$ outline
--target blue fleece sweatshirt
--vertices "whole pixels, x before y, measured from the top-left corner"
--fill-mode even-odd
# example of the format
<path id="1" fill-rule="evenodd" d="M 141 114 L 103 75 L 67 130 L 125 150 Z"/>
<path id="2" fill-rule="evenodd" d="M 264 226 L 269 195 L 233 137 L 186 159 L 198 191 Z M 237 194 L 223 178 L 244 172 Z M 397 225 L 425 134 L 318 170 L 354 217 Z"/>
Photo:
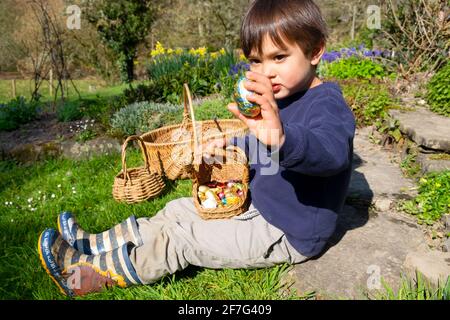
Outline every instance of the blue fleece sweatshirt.
<path id="1" fill-rule="evenodd" d="M 336 227 L 337 217 L 343 206 L 347 192 L 351 175 L 355 122 L 353 114 L 347 105 L 337 83 L 325 82 L 318 86 L 277 101 L 285 137 L 285 143 L 278 150 L 271 150 L 261 143 L 251 134 L 243 138 L 234 138 L 231 143 L 244 149 L 250 161 L 250 195 L 253 204 L 267 221 L 284 232 L 290 244 L 304 256 L 311 257 L 320 253 Z"/>

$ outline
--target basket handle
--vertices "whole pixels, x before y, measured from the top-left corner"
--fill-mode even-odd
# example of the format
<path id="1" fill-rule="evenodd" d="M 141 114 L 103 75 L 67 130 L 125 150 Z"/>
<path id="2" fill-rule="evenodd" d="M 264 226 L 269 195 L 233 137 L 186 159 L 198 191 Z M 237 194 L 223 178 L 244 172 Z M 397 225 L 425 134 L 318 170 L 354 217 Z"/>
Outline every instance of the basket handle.
<path id="1" fill-rule="evenodd" d="M 193 145 L 191 145 L 191 149 L 193 153 L 193 161 L 195 165 L 201 163 L 201 159 L 202 155 L 197 151 L 200 150 L 200 142 L 199 138 L 200 138 L 196 123 L 195 115 L 193 106 L 192 99 L 189 87 L 187 83 L 184 83 L 183 87 L 184 109 L 182 128 L 185 128 L 187 124 L 191 121 L 192 122 L 193 140 Z M 219 131 L 223 134 L 223 131 L 216 117 L 215 116 L 214 121 Z"/>
<path id="2" fill-rule="evenodd" d="M 184 127 L 192 121 L 195 122 L 195 118 L 193 118 L 193 107 L 191 95 L 189 88 L 187 83 L 183 83 L 183 97 L 184 107 L 182 125 Z"/>
<path id="3" fill-rule="evenodd" d="M 225 157 L 231 152 L 235 152 L 239 154 L 239 158 L 240 157 L 247 160 L 248 163 L 248 161 L 247 157 L 244 151 L 239 147 L 232 145 L 225 147 L 225 149 L 221 148 L 215 148 L 214 151 L 214 155 Z M 199 163 L 194 163 L 193 168 L 193 176 L 196 181 L 198 181 L 198 177 L 199 173 L 200 165 Z M 248 171 L 246 171 L 245 175 L 242 180 L 247 182 L 249 178 Z M 203 163 L 203 158 L 201 158 L 201 163 Z"/>
<path id="4" fill-rule="evenodd" d="M 127 137 L 122 146 L 122 169 L 124 176 L 124 186 L 126 183 L 128 177 L 128 180 L 131 180 L 131 176 L 130 178 L 128 171 L 127 173 L 126 160 L 126 148 L 128 144 L 129 141 L 136 140 L 139 142 L 139 145 L 145 157 L 144 159 L 145 161 L 145 169 L 149 171 L 150 172 L 149 160 L 147 154 L 145 145 L 141 137 L 140 137 L 136 135 L 132 135 L 132 136 Z"/>
<path id="5" fill-rule="evenodd" d="M 185 121 L 188 117 L 189 114 L 191 122 L 192 120 L 193 141 L 191 147 L 192 152 L 193 150 L 193 162 L 196 163 L 197 157 L 202 156 L 196 151 L 200 149 L 199 135 L 197 130 L 195 117 L 192 100 L 191 94 L 187 83 L 184 83 L 183 88 L 184 105 L 185 109 L 183 124 L 183 126 L 184 126 L 186 122 Z M 187 113 L 187 110 L 189 110 L 189 113 Z"/>

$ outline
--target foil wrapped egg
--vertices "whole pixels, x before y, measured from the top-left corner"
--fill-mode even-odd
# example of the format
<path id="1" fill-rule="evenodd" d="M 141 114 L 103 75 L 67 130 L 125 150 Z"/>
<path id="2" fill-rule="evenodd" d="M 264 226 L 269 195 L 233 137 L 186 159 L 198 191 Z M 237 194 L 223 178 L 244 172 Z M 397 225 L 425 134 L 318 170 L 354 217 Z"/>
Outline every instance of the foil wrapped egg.
<path id="1" fill-rule="evenodd" d="M 239 111 L 244 115 L 248 117 L 255 117 L 260 114 L 261 109 L 260 106 L 247 100 L 246 96 L 252 93 L 251 91 L 247 90 L 244 86 L 244 81 L 248 80 L 243 76 L 238 79 L 235 85 L 234 89 L 234 93 L 233 97 L 238 106 Z"/>

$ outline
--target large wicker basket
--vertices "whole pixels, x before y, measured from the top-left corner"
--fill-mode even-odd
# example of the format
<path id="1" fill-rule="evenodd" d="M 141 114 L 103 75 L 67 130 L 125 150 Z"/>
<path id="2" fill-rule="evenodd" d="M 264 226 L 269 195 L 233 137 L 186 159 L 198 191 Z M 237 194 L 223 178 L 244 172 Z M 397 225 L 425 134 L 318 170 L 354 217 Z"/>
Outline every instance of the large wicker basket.
<path id="1" fill-rule="evenodd" d="M 157 196 L 163 191 L 165 184 L 160 174 L 151 170 L 143 141 L 139 136 L 129 136 L 122 145 L 122 169 L 120 173 L 115 176 L 113 187 L 113 197 L 118 201 L 123 201 L 129 203 L 135 203 L 147 200 Z M 141 150 L 144 155 L 145 165 L 137 168 L 127 169 L 126 162 L 126 148 L 130 140 L 138 140 Z"/>
<path id="2" fill-rule="evenodd" d="M 202 157 L 201 164 L 193 166 L 193 187 L 192 192 L 195 206 L 199 215 L 204 219 L 214 219 L 229 218 L 240 214 L 247 211 L 250 203 L 248 192 L 249 175 L 248 160 L 243 150 L 238 147 L 230 146 L 226 150 L 220 149 L 216 149 L 215 156 L 219 156 L 219 161 L 215 161 L 210 164 L 206 163 Z M 243 187 L 243 194 L 239 202 L 232 205 L 210 209 L 204 208 L 200 203 L 197 192 L 200 186 L 207 184 L 212 181 L 225 182 L 236 179 L 241 180 Z"/>
<path id="3" fill-rule="evenodd" d="M 183 87 L 184 109 L 183 120 L 181 124 L 162 127 L 140 135 L 144 142 L 152 169 L 161 174 L 165 174 L 166 177 L 171 180 L 191 178 L 191 167 L 193 159 L 193 150 L 196 140 L 198 144 L 205 142 L 210 139 L 214 139 L 224 137 L 228 139 L 235 136 L 243 136 L 247 133 L 248 129 L 239 119 L 223 119 L 217 120 L 195 121 L 195 118 L 191 95 L 187 83 Z M 193 130 L 194 123 L 196 130 Z"/>

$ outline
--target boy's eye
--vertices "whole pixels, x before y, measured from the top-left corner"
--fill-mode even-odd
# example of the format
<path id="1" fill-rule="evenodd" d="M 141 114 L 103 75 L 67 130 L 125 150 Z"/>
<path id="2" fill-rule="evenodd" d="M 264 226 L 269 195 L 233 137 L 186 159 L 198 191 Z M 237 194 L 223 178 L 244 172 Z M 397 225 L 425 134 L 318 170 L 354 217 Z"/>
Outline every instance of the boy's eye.
<path id="1" fill-rule="evenodd" d="M 277 61 L 283 61 L 286 57 L 286 55 L 278 55 L 274 57 L 274 60 Z"/>
<path id="2" fill-rule="evenodd" d="M 250 64 L 256 64 L 260 62 L 258 59 L 249 59 Z"/>

